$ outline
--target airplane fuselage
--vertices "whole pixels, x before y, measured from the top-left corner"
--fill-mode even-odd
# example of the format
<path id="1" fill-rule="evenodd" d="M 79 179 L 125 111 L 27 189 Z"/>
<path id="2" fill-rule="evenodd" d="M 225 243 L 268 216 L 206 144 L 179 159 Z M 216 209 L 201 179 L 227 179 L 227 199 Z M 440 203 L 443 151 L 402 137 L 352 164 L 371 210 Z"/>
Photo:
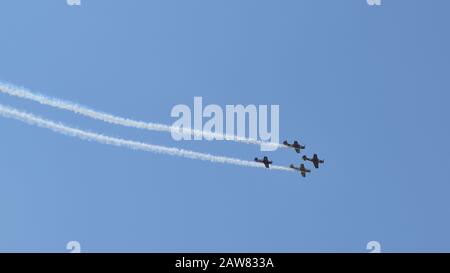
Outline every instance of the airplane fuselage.
<path id="1" fill-rule="evenodd" d="M 315 168 L 319 168 L 319 164 L 323 164 L 324 162 L 324 160 L 320 160 L 316 154 L 312 157 L 314 158 L 309 158 L 305 156 L 303 156 L 303 160 L 313 162 L 313 163 L 315 167 Z"/>
<path id="2" fill-rule="evenodd" d="M 269 158 L 265 157 L 263 158 L 265 159 L 261 159 L 255 158 L 255 162 L 261 163 L 265 165 L 266 169 L 267 167 L 268 169 L 273 162 L 267 159 Z"/>

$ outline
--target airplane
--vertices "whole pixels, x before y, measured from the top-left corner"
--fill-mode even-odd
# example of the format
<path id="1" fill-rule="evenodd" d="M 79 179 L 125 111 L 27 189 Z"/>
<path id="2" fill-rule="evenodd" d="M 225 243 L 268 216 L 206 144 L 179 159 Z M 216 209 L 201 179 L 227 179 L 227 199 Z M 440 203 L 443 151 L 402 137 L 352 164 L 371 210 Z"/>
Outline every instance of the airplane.
<path id="1" fill-rule="evenodd" d="M 303 158 L 304 161 L 309 161 L 313 162 L 315 168 L 317 169 L 319 168 L 319 164 L 323 164 L 324 162 L 324 160 L 320 160 L 317 155 L 318 154 L 314 154 L 312 159 L 311 159 L 304 155 Z"/>
<path id="2" fill-rule="evenodd" d="M 303 177 L 306 177 L 306 173 L 310 173 L 312 171 L 310 170 L 305 168 L 304 164 L 301 164 L 299 168 L 295 167 L 292 163 L 290 166 L 290 168 L 291 168 L 300 172 Z"/>
<path id="3" fill-rule="evenodd" d="M 300 145 L 298 141 L 294 141 L 294 143 L 292 144 L 290 144 L 286 141 L 284 141 L 283 144 L 288 147 L 292 148 L 298 153 L 300 153 L 301 149 L 305 149 L 307 147 Z"/>
<path id="4" fill-rule="evenodd" d="M 257 158 L 255 158 L 255 162 L 263 163 L 267 169 L 268 167 L 269 169 L 270 164 L 274 163 L 271 160 L 270 162 L 267 156 L 265 156 L 262 160 Z"/>

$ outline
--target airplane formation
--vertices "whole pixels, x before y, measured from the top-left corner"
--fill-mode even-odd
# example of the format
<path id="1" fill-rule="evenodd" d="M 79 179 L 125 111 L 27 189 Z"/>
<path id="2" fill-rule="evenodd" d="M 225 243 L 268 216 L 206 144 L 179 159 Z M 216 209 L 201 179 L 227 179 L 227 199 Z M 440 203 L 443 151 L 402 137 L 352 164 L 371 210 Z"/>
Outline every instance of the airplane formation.
<path id="1" fill-rule="evenodd" d="M 318 169 L 320 166 L 320 164 L 324 164 L 324 160 L 319 159 L 318 155 L 314 153 L 312 158 L 309 158 L 305 155 L 302 156 L 303 161 L 307 161 L 312 162 L 315 168 Z M 303 150 L 307 147 L 303 145 L 301 145 L 298 141 L 294 141 L 293 144 L 289 144 L 288 141 L 284 141 L 283 143 L 286 147 L 294 149 L 295 152 L 299 154 Z M 299 172 L 302 176 L 302 177 L 306 177 L 306 173 L 311 173 L 311 170 L 306 168 L 305 164 L 301 163 L 299 167 L 297 167 L 293 164 L 292 163 L 289 167 Z M 270 165 L 274 163 L 271 161 L 265 155 L 263 159 L 255 158 L 255 162 L 261 163 L 265 165 L 266 168 L 270 168 Z"/>

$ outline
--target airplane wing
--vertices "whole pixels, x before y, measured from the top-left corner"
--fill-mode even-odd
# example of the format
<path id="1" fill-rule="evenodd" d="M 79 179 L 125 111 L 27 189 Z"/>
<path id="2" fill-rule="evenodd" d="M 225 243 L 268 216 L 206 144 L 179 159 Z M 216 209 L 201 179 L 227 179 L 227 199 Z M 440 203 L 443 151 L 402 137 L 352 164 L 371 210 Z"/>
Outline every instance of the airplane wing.
<path id="1" fill-rule="evenodd" d="M 269 168 L 269 163 L 267 162 L 263 162 L 266 168 Z"/>
<path id="2" fill-rule="evenodd" d="M 306 173 L 305 172 L 301 172 L 302 177 L 306 177 Z"/>
<path id="3" fill-rule="evenodd" d="M 298 153 L 300 153 L 300 149 L 299 148 L 295 148 L 295 151 Z"/>

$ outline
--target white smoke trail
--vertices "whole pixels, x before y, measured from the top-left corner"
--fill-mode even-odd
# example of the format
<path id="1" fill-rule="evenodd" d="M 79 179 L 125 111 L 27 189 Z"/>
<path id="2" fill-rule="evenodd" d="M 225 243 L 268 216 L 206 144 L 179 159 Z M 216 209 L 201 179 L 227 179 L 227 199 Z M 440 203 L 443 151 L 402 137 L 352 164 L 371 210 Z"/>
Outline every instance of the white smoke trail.
<path id="1" fill-rule="evenodd" d="M 49 106 L 69 111 L 95 119 L 112 124 L 148 130 L 152 131 L 167 132 L 171 133 L 174 130 L 182 134 L 188 134 L 199 137 L 207 137 L 211 139 L 221 139 L 248 144 L 263 145 L 274 148 L 285 148 L 287 147 L 279 143 L 259 141 L 260 140 L 231 135 L 208 132 L 204 132 L 200 130 L 185 128 L 180 128 L 163 124 L 144 122 L 116 116 L 98 111 L 70 102 L 34 93 L 26 89 L 7 84 L 0 82 L 0 91 L 9 95 L 30 100 Z"/>
<path id="2" fill-rule="evenodd" d="M 132 149 L 181 157 L 218 163 L 237 165 L 246 167 L 265 168 L 262 164 L 255 162 L 242 160 L 234 158 L 221 156 L 216 156 L 209 154 L 174 148 L 150 144 L 112 137 L 107 136 L 74 128 L 58 123 L 38 117 L 32 114 L 23 112 L 11 107 L 0 105 L 0 116 L 11 118 L 33 125 L 52 130 L 55 132 L 69 136 L 80 138 L 80 139 L 94 141 L 99 143 Z M 271 166 L 270 170 L 288 171 L 292 171 L 292 169 L 281 166 Z"/>

